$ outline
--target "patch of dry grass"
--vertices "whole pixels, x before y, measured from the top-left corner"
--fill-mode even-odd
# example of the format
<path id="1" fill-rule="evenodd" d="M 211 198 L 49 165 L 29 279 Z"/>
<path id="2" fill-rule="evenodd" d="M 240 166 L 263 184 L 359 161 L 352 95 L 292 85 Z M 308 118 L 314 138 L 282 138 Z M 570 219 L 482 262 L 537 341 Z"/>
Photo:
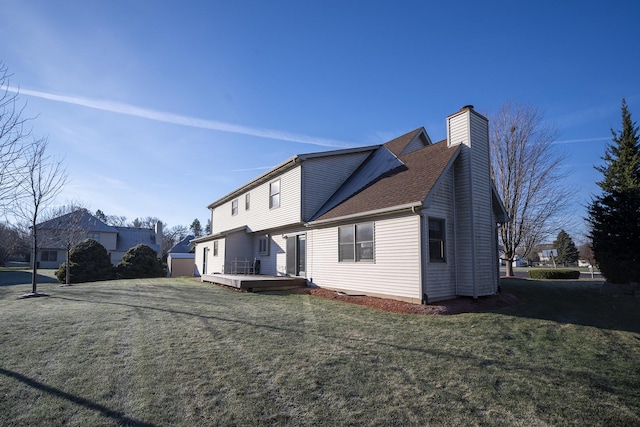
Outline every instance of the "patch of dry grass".
<path id="1" fill-rule="evenodd" d="M 50 283 L 40 286 L 51 297 L 17 301 L 28 285 L 0 286 L 0 425 L 234 425 L 519 425 L 592 424 L 625 425 L 640 424 L 640 336 L 637 331 L 552 319 L 542 308 L 536 317 L 533 295 L 523 292 L 527 303 L 502 312 L 433 317 L 391 314 L 346 303 L 292 293 L 247 294 L 233 291 L 187 279 L 155 279 L 103 282 L 62 287 Z"/>

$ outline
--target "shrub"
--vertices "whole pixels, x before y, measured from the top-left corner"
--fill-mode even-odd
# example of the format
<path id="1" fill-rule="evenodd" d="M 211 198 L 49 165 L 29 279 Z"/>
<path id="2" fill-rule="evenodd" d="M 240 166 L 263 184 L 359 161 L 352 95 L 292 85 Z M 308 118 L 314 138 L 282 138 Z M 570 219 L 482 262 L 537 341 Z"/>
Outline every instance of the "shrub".
<path id="1" fill-rule="evenodd" d="M 165 276 L 161 261 L 157 258 L 157 252 L 147 245 L 140 244 L 127 251 L 116 268 L 117 272 L 119 278 L 139 278 L 160 277 Z"/>
<path id="2" fill-rule="evenodd" d="M 580 275 L 580 271 L 576 270 L 558 269 L 533 269 L 529 271 L 529 277 L 533 279 L 541 279 L 564 280 L 572 280 L 579 279 Z"/>
<path id="3" fill-rule="evenodd" d="M 115 272 L 110 260 L 107 250 L 98 242 L 92 239 L 85 239 L 73 248 L 69 255 L 69 261 L 71 280 L 76 283 L 109 280 L 115 278 Z M 55 274 L 60 283 L 66 283 L 66 261 L 58 269 Z"/>

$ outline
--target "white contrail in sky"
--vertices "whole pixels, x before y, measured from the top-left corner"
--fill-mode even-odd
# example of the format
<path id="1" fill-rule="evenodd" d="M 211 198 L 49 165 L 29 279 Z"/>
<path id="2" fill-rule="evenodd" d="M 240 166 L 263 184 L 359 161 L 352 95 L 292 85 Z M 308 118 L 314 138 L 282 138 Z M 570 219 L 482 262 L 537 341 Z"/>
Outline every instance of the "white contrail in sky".
<path id="1" fill-rule="evenodd" d="M 186 126 L 220 131 L 253 136 L 264 138 L 294 142 L 326 147 L 336 147 L 345 148 L 354 146 L 354 143 L 330 139 L 297 134 L 276 130 L 261 128 L 255 128 L 212 120 L 201 119 L 153 110 L 117 102 L 99 100 L 73 96 L 53 94 L 45 92 L 6 86 L 1 86 L 2 90 L 29 96 L 111 112 L 163 122 Z"/>
<path id="2" fill-rule="evenodd" d="M 558 144 L 566 144 L 570 143 L 587 142 L 591 142 L 602 141 L 611 140 L 611 137 L 601 137 L 597 138 L 577 139 L 556 141 L 553 143 Z"/>

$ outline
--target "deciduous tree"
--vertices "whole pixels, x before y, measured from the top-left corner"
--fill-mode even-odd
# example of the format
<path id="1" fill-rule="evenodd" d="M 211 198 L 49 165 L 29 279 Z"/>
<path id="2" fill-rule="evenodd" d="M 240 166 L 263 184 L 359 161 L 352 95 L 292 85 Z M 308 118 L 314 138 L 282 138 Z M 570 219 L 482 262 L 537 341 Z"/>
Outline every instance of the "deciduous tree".
<path id="1" fill-rule="evenodd" d="M 545 122 L 543 115 L 538 109 L 531 106 L 507 103 L 496 114 L 490 115 L 490 137 L 492 172 L 497 190 L 503 201 L 510 219 L 508 223 L 501 225 L 499 232 L 500 242 L 502 246 L 502 257 L 506 262 L 508 276 L 513 274 L 513 262 L 519 249 L 527 257 L 534 246 L 545 238 L 554 234 L 560 228 L 560 221 L 564 216 L 571 199 L 571 192 L 564 179 L 565 175 L 562 168 L 566 155 L 556 149 L 553 144 L 556 139 L 557 131 L 555 127 Z"/>
<path id="2" fill-rule="evenodd" d="M 15 199 L 15 191 L 17 182 L 13 177 L 20 172 L 16 169 L 21 165 L 16 163 L 21 155 L 30 135 L 30 131 L 24 128 L 28 119 L 23 117 L 24 105 L 20 106 L 17 93 L 9 91 L 10 75 L 5 65 L 0 61 L 0 212 L 4 213 L 7 209 L 11 207 Z"/>
<path id="3" fill-rule="evenodd" d="M 67 174 L 62 161 L 51 157 L 47 152 L 48 142 L 46 138 L 35 139 L 23 150 L 16 168 L 19 173 L 14 174 L 13 178 L 18 189 L 20 196 L 15 206 L 15 215 L 28 222 L 32 235 L 32 293 L 24 296 L 40 296 L 37 292 L 37 255 L 40 249 L 40 244 L 37 226 L 41 214 L 46 210 L 61 191 L 67 181 Z"/>

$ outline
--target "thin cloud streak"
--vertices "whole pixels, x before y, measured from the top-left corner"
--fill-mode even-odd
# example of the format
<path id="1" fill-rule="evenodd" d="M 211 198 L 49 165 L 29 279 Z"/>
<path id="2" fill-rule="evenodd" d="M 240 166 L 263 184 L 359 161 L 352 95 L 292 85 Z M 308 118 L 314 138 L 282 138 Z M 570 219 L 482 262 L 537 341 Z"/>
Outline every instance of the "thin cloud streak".
<path id="1" fill-rule="evenodd" d="M 341 148 L 353 147 L 358 144 L 343 141 L 297 134 L 276 130 L 261 128 L 255 128 L 212 120 L 201 119 L 137 107 L 132 105 L 116 102 L 91 99 L 79 97 L 53 94 L 45 92 L 6 86 L 1 86 L 2 90 L 49 100 L 132 116 L 168 123 L 191 127 L 207 129 L 264 138 L 326 147 Z"/>
<path id="2" fill-rule="evenodd" d="M 555 141 L 554 144 L 565 144 L 583 142 L 591 142 L 604 141 L 611 140 L 611 137 L 602 137 L 598 138 L 594 138 L 580 139 L 565 140 Z"/>

